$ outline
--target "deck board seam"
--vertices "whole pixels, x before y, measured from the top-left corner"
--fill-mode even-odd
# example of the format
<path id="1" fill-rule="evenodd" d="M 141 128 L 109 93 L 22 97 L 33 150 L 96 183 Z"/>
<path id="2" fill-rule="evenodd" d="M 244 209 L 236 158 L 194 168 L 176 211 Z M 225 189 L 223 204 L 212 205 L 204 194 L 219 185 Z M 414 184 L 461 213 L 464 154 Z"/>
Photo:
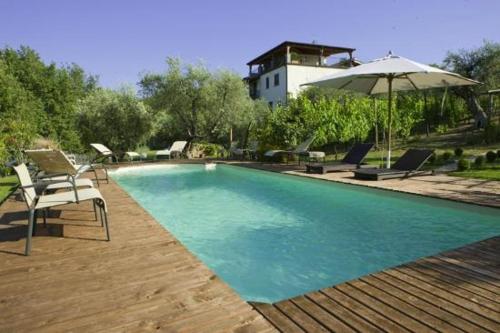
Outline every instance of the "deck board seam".
<path id="1" fill-rule="evenodd" d="M 397 296 L 387 292 L 386 290 L 381 288 L 368 279 L 368 281 L 363 278 L 361 278 L 361 280 L 375 288 L 388 294 L 399 299 L 400 301 L 405 303 L 421 311 L 426 313 L 431 316 L 452 326 L 464 332 L 466 332 L 464 329 L 456 325 L 448 320 L 441 318 L 430 312 L 426 309 L 422 307 L 416 306 L 408 301 L 401 298 Z M 403 290 L 398 288 L 400 291 L 412 297 L 418 298 L 419 300 L 424 302 L 432 306 L 433 307 L 438 308 L 442 311 L 444 309 L 440 308 L 433 304 L 423 299 L 417 297 Z M 389 284 L 389 283 L 381 280 L 377 278 L 377 281 L 378 280 L 384 282 L 385 284 Z M 370 277 L 375 278 L 376 278 L 374 275 L 369 275 Z M 456 317 L 456 315 L 450 313 L 450 315 Z"/>
<path id="2" fill-rule="evenodd" d="M 419 298 L 445 311 L 456 317 L 460 317 L 460 318 L 481 329 L 490 332 L 494 332 L 489 329 L 476 322 L 472 321 L 468 318 L 462 317 L 449 310 L 448 307 L 443 307 L 431 301 L 427 301 L 423 298 L 408 291 L 405 292 L 411 293 L 414 296 Z M 392 275 L 388 275 L 392 278 L 398 280 L 403 283 L 408 284 L 413 287 L 427 294 L 431 294 L 434 298 L 435 297 L 442 302 L 451 304 L 460 308 L 467 312 L 471 312 L 469 313 L 474 314 L 476 313 L 458 306 L 454 303 L 440 297 L 438 297 L 432 293 L 424 289 L 418 287 L 412 284 L 398 278 Z M 393 283 L 388 281 L 389 284 L 395 286 Z M 399 288 L 404 291 L 406 290 Z M 387 274 L 386 272 L 382 273 Z"/>
<path id="3" fill-rule="evenodd" d="M 482 317 L 488 321 L 497 321 L 491 318 L 486 316 L 482 313 L 472 309 L 463 305 L 466 303 L 471 303 L 475 306 L 481 306 L 474 303 L 461 296 L 457 296 L 453 294 L 447 292 L 440 288 L 436 288 L 443 290 L 446 295 L 450 295 L 453 297 L 457 297 L 463 299 L 464 301 L 463 303 L 452 300 L 446 298 L 441 295 L 439 295 L 434 291 L 429 290 L 424 288 L 416 283 L 406 281 L 410 284 L 417 288 L 425 291 L 440 299 L 459 307 L 469 312 Z M 397 268 L 392 270 L 391 270 L 414 279 L 411 275 L 404 273 Z M 426 281 L 420 281 L 426 284 L 431 284 Z"/>
<path id="4" fill-rule="evenodd" d="M 467 301 L 475 303 L 479 305 L 490 309 L 491 310 L 495 311 L 497 310 L 485 305 L 479 301 L 474 301 L 469 298 L 462 295 L 451 290 L 446 289 L 445 286 L 441 286 L 437 284 L 432 281 L 426 280 L 422 277 L 418 276 L 419 271 L 416 270 L 410 267 L 404 267 L 412 271 L 410 272 L 405 272 L 405 274 L 410 276 L 421 281 L 429 284 L 446 292 L 448 292 L 464 299 Z M 447 285 L 451 288 L 455 288 L 463 290 L 463 292 L 471 294 L 476 297 L 484 300 L 491 301 L 487 298 L 482 296 L 468 290 L 464 289 L 459 286 L 454 286 L 445 281 L 437 279 L 442 283 Z M 418 273 L 414 275 L 410 273 L 416 271 Z M 420 273 L 423 275 L 429 276 L 424 273 Z"/>
<path id="5" fill-rule="evenodd" d="M 400 313 L 404 316 L 408 317 L 410 320 L 412 319 L 417 322 L 425 326 L 434 331 L 439 332 L 439 331 L 432 327 L 428 324 L 415 317 L 410 314 L 399 309 L 382 299 L 376 296 L 371 295 L 361 288 L 358 287 L 349 282 L 347 282 L 348 285 L 356 289 L 364 294 L 369 297 L 374 299 L 379 302 L 391 308 Z M 421 310 L 417 308 L 410 304 L 408 305 L 418 310 Z M 384 291 L 382 291 L 386 294 L 393 297 L 395 296 L 393 296 Z M 398 297 L 399 301 L 403 301 L 399 299 Z"/>
<path id="6" fill-rule="evenodd" d="M 351 324 L 347 321 L 346 321 L 335 313 L 329 310 L 325 307 L 319 303 L 317 302 L 307 294 L 303 295 L 305 297 L 328 313 L 329 313 L 338 320 L 342 322 L 353 329 L 354 331 L 359 332 L 359 330 L 357 329 Z M 337 306 L 342 307 L 345 311 L 350 313 L 357 318 L 362 321 L 368 324 L 369 325 L 373 326 L 373 324 L 349 309 L 345 307 L 341 304 L 335 301 L 331 298 L 327 298 L 330 300 L 334 302 Z M 380 329 L 384 331 L 386 331 L 381 328 L 376 326 L 375 327 Z M 321 292 L 319 289 L 317 292 Z M 329 297 L 326 294 L 325 297 Z"/>
<path id="7" fill-rule="evenodd" d="M 334 286 L 331 288 L 334 289 L 338 292 L 342 293 L 345 296 L 353 300 L 367 308 L 376 313 L 380 316 L 384 318 L 389 322 L 390 322 L 394 325 L 399 327 L 406 331 L 411 331 L 409 332 L 413 331 L 411 330 L 400 323 L 397 322 L 386 316 L 385 314 L 375 310 L 364 302 L 357 299 L 340 290 Z M 331 297 L 330 297 L 330 298 L 334 299 Z"/>
<path id="8" fill-rule="evenodd" d="M 480 289 L 485 292 L 497 295 L 500 295 L 500 294 L 493 291 L 487 289 L 482 286 L 472 283 L 474 282 L 467 279 L 457 275 L 451 275 L 448 271 L 443 268 L 435 267 L 432 263 L 427 263 L 415 262 L 414 265 L 421 267 L 426 271 L 433 271 L 441 277 L 436 278 L 442 281 L 442 278 L 446 278 L 455 279 L 468 284 L 475 288 Z M 487 296 L 481 295 L 483 297 L 489 299 L 489 300 L 500 304 L 500 300 L 498 301 Z M 459 288 L 463 289 L 463 287 L 459 286 L 453 286 Z M 426 275 L 432 276 L 430 273 Z M 478 292 L 473 292 L 476 293 Z"/>

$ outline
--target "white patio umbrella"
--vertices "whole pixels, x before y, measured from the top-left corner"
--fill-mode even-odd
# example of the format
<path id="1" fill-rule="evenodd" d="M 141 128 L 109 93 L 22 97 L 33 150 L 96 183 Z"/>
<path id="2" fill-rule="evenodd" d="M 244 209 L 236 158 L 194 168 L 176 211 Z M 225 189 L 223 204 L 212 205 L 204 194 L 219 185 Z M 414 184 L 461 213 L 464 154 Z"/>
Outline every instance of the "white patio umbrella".
<path id="1" fill-rule="evenodd" d="M 479 82 L 463 77 L 458 74 L 442 70 L 441 69 L 418 63 L 402 57 L 390 54 L 386 57 L 369 62 L 340 72 L 306 84 L 316 86 L 350 90 L 370 95 L 382 94 L 387 93 L 389 102 L 388 105 L 388 146 L 387 167 L 390 168 L 391 146 L 392 106 L 392 91 L 399 91 L 418 90 L 442 87 L 470 85 L 478 84 Z"/>

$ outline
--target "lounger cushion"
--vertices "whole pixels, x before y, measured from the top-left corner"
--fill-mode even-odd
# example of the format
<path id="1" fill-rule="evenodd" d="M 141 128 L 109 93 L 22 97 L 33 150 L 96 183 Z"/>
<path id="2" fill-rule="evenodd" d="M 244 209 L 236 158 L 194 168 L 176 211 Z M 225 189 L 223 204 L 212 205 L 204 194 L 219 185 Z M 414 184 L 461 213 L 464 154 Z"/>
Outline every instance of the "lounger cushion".
<path id="1" fill-rule="evenodd" d="M 358 165 L 354 164 L 350 164 L 338 162 L 336 163 L 322 164 L 318 164 L 308 165 L 307 168 L 307 172 L 312 173 L 320 173 L 324 174 L 328 172 L 341 171 L 347 171 L 354 170 L 358 168 Z"/>
<path id="2" fill-rule="evenodd" d="M 66 192 L 62 192 L 54 194 L 40 196 L 35 208 L 39 209 L 72 203 L 76 202 L 75 191 L 70 191 Z M 93 188 L 84 189 L 78 190 L 78 197 L 79 201 L 83 201 L 96 199 L 104 200 L 101 194 L 97 189 Z"/>
<path id="3" fill-rule="evenodd" d="M 311 158 L 325 158 L 326 155 L 325 152 L 319 151 L 309 151 L 308 153 L 308 157 Z"/>
<path id="4" fill-rule="evenodd" d="M 156 152 L 156 156 L 170 156 L 170 152 L 167 148 L 167 150 L 161 150 Z"/>
<path id="5" fill-rule="evenodd" d="M 65 182 L 58 182 L 53 184 L 47 185 L 46 190 L 70 189 L 74 188 L 72 183 L 68 181 L 63 181 Z M 94 186 L 92 180 L 87 178 L 81 179 L 81 178 L 75 180 L 75 184 L 77 188 L 85 188 L 85 187 L 89 188 L 93 188 Z"/>
<path id="6" fill-rule="evenodd" d="M 270 150 L 265 152 L 264 156 L 271 157 L 276 155 L 277 154 L 285 152 L 284 150 Z"/>
<path id="7" fill-rule="evenodd" d="M 367 169 L 362 169 L 354 171 L 354 177 L 358 179 L 375 180 L 380 180 L 394 178 L 399 178 L 403 177 L 407 175 L 409 171 L 403 170 L 392 169 L 384 168 L 377 169 L 373 168 L 369 168 Z"/>

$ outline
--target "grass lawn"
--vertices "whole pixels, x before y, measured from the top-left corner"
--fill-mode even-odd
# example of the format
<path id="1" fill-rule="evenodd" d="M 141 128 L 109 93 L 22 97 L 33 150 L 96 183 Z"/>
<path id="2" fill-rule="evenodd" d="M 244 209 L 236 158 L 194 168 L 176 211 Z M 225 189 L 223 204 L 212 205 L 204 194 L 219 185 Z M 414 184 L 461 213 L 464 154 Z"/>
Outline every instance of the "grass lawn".
<path id="1" fill-rule="evenodd" d="M 495 180 L 500 181 L 500 164 L 488 166 L 480 169 L 472 169 L 464 171 L 459 171 L 450 173 L 450 175 L 455 176 L 470 178 L 477 178 L 482 179 Z"/>
<path id="2" fill-rule="evenodd" d="M 17 177 L 15 176 L 6 176 L 8 177 L 4 177 L 0 178 L 0 203 L 4 201 L 14 190 L 16 187 L 18 183 Z"/>

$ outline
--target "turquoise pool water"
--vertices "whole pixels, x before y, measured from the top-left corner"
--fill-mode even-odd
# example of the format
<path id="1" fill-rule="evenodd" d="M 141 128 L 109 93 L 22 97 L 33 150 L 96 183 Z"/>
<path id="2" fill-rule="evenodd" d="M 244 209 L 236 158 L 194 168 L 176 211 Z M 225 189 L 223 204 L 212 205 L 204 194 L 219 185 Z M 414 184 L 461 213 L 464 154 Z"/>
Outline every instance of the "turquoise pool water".
<path id="1" fill-rule="evenodd" d="M 500 234 L 499 210 L 348 185 L 340 184 L 230 166 L 218 165 L 215 171 L 206 171 L 203 165 L 158 166 L 120 169 L 112 174 L 113 178 L 183 244 L 243 297 L 247 301 L 274 302 L 355 278 L 428 255 Z"/>

